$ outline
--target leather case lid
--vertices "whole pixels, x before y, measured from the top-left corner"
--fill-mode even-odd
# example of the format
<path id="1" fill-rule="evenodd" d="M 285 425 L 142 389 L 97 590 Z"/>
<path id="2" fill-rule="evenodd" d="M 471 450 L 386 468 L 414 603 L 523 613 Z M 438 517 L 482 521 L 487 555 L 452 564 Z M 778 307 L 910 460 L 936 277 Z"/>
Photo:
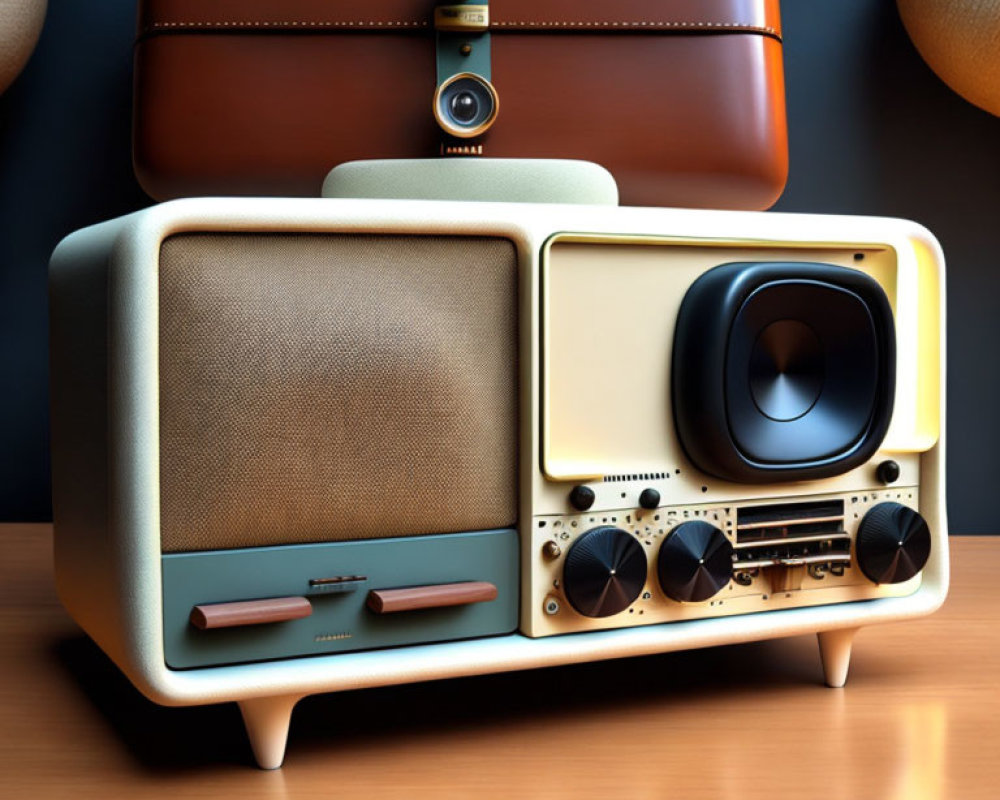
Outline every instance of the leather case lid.
<path id="1" fill-rule="evenodd" d="M 495 0 L 490 3 L 490 31 L 602 31 L 650 33 L 746 32 L 781 37 L 778 0 L 614 0 L 547 0 Z M 140 3 L 138 30 L 140 36 L 169 32 L 224 31 L 296 31 L 309 32 L 355 30 L 415 31 L 432 30 L 433 3 L 422 0 L 337 0 L 214 0 L 146 0 Z"/>
<path id="2" fill-rule="evenodd" d="M 623 2 L 496 0 L 491 4 L 491 80 L 500 98 L 496 124 L 476 139 L 451 140 L 436 124 L 432 110 L 436 81 L 433 3 L 422 0 L 382 0 L 367 5 L 355 0 L 212 0 L 142 0 L 135 68 L 134 162 L 141 186 L 158 199 L 195 195 L 316 195 L 329 169 L 350 160 L 475 155 L 496 158 L 557 158 L 593 161 L 608 169 L 618 182 L 621 204 L 760 209 L 771 206 L 784 186 L 787 170 L 782 53 L 776 0 L 629 0 Z"/>

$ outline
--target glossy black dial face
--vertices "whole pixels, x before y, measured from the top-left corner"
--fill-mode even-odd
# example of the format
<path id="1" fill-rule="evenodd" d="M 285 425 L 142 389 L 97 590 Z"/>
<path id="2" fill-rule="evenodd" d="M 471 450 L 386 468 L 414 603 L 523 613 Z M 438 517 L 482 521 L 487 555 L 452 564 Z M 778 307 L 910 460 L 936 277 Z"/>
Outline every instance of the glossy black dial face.
<path id="1" fill-rule="evenodd" d="M 699 602 L 710 599 L 729 583 L 732 575 L 733 546 L 721 530 L 703 521 L 691 521 L 680 524 L 670 531 L 660 548 L 657 564 L 657 573 L 661 588 L 668 597 L 679 602 Z"/>
<path id="2" fill-rule="evenodd" d="M 589 530 L 574 542 L 567 555 L 563 573 L 563 582 L 567 598 L 575 610 L 587 617 L 608 617 L 625 610 L 639 597 L 647 577 L 646 553 L 635 537 L 621 529 L 610 526 L 602 526 Z"/>
<path id="3" fill-rule="evenodd" d="M 858 565 L 867 578 L 876 583 L 901 583 L 913 577 L 926 565 L 931 549 L 931 535 L 927 523 L 919 513 L 898 503 L 886 502 L 874 506 L 863 518 L 856 537 L 856 553 Z"/>

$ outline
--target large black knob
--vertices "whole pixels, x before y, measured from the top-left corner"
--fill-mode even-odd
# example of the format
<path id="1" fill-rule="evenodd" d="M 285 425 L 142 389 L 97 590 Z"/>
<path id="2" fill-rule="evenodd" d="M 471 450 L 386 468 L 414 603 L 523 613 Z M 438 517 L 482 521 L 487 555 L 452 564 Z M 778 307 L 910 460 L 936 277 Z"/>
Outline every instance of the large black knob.
<path id="1" fill-rule="evenodd" d="M 867 578 L 876 583 L 901 583 L 913 577 L 923 568 L 929 558 L 931 546 L 931 534 L 926 522 L 919 513 L 903 505 L 893 502 L 884 502 L 873 507 L 862 519 L 856 538 L 856 554 L 858 565 Z"/>
<path id="2" fill-rule="evenodd" d="M 734 548 L 728 538 L 717 528 L 704 521 L 689 521 L 676 526 L 666 537 L 658 553 L 657 572 L 661 588 L 668 597 L 678 602 L 700 602 L 711 598 L 731 580 Z"/>
<path id="3" fill-rule="evenodd" d="M 589 617 L 608 617 L 625 610 L 637 599 L 645 583 L 647 574 L 646 555 L 638 541 L 624 530 L 610 526 L 600 526 L 586 532 L 573 543 L 566 557 L 563 574 L 564 589 L 570 604 L 580 613 Z"/>

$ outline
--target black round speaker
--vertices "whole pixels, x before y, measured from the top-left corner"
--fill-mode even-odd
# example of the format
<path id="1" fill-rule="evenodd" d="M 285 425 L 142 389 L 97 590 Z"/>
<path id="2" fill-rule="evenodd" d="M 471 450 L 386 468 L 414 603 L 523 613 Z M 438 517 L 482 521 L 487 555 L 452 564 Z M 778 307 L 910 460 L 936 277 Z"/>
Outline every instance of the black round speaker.
<path id="1" fill-rule="evenodd" d="M 674 419 L 681 444 L 696 467 L 709 474 L 736 482 L 765 482 L 822 478 L 843 473 L 873 456 L 888 429 L 894 397 L 895 341 L 891 308 L 879 284 L 861 271 L 827 264 L 791 263 L 732 263 L 707 271 L 691 285 L 682 303 L 676 323 L 672 367 L 672 392 Z"/>

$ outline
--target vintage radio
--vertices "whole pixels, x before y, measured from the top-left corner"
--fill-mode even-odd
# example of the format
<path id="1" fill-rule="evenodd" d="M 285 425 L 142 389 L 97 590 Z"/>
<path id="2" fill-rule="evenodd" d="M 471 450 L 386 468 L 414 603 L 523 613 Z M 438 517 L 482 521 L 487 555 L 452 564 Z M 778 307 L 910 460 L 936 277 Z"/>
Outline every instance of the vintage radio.
<path id="1" fill-rule="evenodd" d="M 948 570 L 943 464 L 944 262 L 934 237 L 914 223 L 893 219 L 489 202 L 235 198 L 174 201 L 78 232 L 59 245 L 51 264 L 54 503 L 57 590 L 74 617 L 149 699 L 174 706 L 237 700 L 261 766 L 281 765 L 292 706 L 306 694 L 633 655 L 816 632 L 829 685 L 844 684 L 853 633 L 859 626 L 932 612 L 945 598 Z"/>

